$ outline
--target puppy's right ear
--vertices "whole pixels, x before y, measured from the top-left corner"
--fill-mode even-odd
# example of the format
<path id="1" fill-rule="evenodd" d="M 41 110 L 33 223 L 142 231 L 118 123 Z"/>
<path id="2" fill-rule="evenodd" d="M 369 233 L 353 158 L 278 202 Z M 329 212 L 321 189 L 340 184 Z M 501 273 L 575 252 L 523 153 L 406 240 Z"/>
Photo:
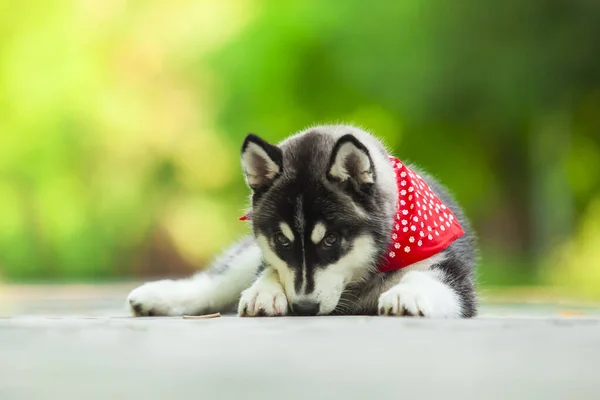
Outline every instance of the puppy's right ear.
<path id="1" fill-rule="evenodd" d="M 253 191 L 269 187 L 282 172 L 283 168 L 283 156 L 280 148 L 265 141 L 256 135 L 251 133 L 244 140 L 241 151 L 241 162 L 247 184 Z"/>

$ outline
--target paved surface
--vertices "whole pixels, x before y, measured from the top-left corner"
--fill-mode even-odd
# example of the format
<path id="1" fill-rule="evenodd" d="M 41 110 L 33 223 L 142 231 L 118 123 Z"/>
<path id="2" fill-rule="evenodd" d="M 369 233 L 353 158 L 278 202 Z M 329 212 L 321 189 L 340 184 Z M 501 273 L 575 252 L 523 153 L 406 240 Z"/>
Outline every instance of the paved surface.
<path id="1" fill-rule="evenodd" d="M 397 318 L 355 317 L 277 318 L 243 319 L 230 316 L 206 320 L 191 320 L 176 318 L 128 318 L 121 306 L 126 290 L 117 289 L 100 297 L 33 298 L 28 296 L 4 298 L 0 321 L 0 399 L 171 399 L 184 398 L 207 399 L 394 399 L 408 398 L 487 399 L 600 399 L 600 318 L 596 307 L 570 311 L 560 318 L 560 307 L 544 306 L 487 305 L 479 319 L 447 321 Z"/>

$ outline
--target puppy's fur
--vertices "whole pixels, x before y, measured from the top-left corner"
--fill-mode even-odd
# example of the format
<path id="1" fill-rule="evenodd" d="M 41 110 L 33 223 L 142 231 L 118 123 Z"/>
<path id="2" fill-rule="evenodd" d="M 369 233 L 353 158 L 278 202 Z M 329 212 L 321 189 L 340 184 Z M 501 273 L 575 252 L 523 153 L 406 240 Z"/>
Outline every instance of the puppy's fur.
<path id="1" fill-rule="evenodd" d="M 409 166 L 425 180 L 436 195 L 454 212 L 466 233 L 442 252 L 398 271 L 379 273 L 377 267 L 388 249 L 398 193 L 394 172 L 388 158 L 390 154 L 376 137 L 359 128 L 343 125 L 315 126 L 289 137 L 277 145 L 270 144 L 253 134 L 247 136 L 242 146 L 241 161 L 247 184 L 251 190 L 251 221 L 253 234 L 232 245 L 208 270 L 183 280 L 164 280 L 145 284 L 129 293 L 128 304 L 137 316 L 199 314 L 237 309 L 240 316 L 357 314 L 406 315 L 440 318 L 473 317 L 477 312 L 474 278 L 475 256 L 475 239 L 468 222 L 456 202 L 438 182 L 415 166 Z"/>

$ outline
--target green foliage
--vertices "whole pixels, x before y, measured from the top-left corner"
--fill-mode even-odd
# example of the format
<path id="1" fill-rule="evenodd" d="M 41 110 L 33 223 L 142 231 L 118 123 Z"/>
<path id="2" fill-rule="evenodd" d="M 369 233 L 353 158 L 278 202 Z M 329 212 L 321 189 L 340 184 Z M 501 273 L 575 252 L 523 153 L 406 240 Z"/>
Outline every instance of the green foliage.
<path id="1" fill-rule="evenodd" d="M 310 125 L 339 121 L 358 124 L 382 137 L 400 158 L 420 164 L 442 180 L 463 204 L 485 247 L 483 277 L 497 283 L 538 279 L 540 273 L 525 269 L 539 264 L 558 245 L 577 248 L 577 227 L 587 226 L 591 206 L 600 196 L 600 137 L 600 43 L 600 3 L 584 0 L 485 1 L 367 2 L 353 0 L 278 2 L 233 0 L 123 3 L 114 0 L 81 2 L 70 0 L 47 2 L 36 0 L 25 3 L 7 2 L 0 4 L 0 274 L 12 279 L 107 278 L 135 274 L 184 273 L 204 265 L 217 250 L 247 231 L 236 219 L 248 202 L 237 155 L 243 136 L 252 131 L 273 142 Z M 587 249 L 600 239 L 585 235 Z M 520 267 L 501 269 L 516 259 Z"/>

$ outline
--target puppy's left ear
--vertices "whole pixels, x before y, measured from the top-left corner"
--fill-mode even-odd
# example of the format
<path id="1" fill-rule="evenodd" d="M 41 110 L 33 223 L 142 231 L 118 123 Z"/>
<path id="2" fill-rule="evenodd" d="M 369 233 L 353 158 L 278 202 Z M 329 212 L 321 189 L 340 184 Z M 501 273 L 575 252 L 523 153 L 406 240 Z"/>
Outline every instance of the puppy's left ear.
<path id="1" fill-rule="evenodd" d="M 241 161 L 247 184 L 254 191 L 267 188 L 281 175 L 283 168 L 283 156 L 280 148 L 267 142 L 258 136 L 251 133 L 246 138 L 243 143 L 241 151 Z"/>
<path id="2" fill-rule="evenodd" d="M 328 170 L 328 176 L 330 180 L 343 183 L 350 184 L 356 189 L 363 190 L 370 188 L 375 183 L 375 176 L 372 159 L 367 148 L 354 136 L 349 133 L 339 138 L 333 149 Z"/>

